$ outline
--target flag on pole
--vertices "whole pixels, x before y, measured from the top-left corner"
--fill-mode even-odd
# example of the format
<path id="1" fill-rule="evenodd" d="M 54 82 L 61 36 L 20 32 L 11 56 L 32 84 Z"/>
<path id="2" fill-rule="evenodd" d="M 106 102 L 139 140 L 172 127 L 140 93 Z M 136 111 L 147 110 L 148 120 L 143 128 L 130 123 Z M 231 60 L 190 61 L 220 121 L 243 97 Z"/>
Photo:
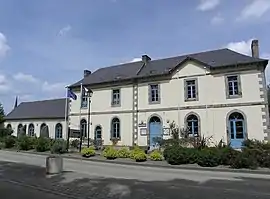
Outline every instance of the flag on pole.
<path id="1" fill-rule="evenodd" d="M 68 88 L 67 97 L 68 98 L 70 98 L 74 100 L 77 100 L 77 95 L 69 89 Z"/>
<path id="2" fill-rule="evenodd" d="M 83 86 L 83 96 L 87 96 L 89 91 L 89 89 Z"/>

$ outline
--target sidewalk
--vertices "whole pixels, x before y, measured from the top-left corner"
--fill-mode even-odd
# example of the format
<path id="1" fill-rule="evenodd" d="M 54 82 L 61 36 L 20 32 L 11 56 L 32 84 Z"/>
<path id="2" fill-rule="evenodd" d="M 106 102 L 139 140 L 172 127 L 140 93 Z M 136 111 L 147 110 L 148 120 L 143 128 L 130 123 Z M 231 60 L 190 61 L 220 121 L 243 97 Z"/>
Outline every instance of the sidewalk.
<path id="1" fill-rule="evenodd" d="M 90 158 L 86 158 L 82 157 L 79 153 L 71 153 L 67 154 L 63 154 L 61 155 L 62 157 L 67 159 L 82 160 L 92 162 L 99 162 L 112 164 L 127 165 L 136 166 L 147 167 L 162 168 L 166 169 L 167 168 L 171 169 L 188 170 L 212 171 L 215 172 L 231 172 L 242 173 L 259 174 L 263 174 L 270 175 L 270 169 L 266 168 L 259 168 L 255 170 L 245 169 L 233 169 L 225 166 L 211 167 L 201 167 L 196 164 L 178 165 L 170 165 L 165 161 L 153 161 L 149 160 L 144 162 L 135 162 L 134 160 L 128 159 L 120 159 L 120 158 L 113 160 L 108 160 L 100 155 L 96 155 L 96 156 Z M 19 153 L 24 153 L 40 155 L 45 156 L 51 155 L 51 153 L 49 152 L 45 152 L 25 151 L 17 151 L 18 154 Z M 15 151 L 17 150 L 5 150 L 8 151 Z"/>

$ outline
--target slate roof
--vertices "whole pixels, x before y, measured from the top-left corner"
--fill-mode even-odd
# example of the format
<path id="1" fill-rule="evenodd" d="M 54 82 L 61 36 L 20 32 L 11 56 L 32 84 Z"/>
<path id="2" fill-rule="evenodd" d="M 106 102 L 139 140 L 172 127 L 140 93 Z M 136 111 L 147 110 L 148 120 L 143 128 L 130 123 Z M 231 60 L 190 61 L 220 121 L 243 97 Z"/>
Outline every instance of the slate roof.
<path id="1" fill-rule="evenodd" d="M 247 56 L 225 48 L 216 50 L 197 53 L 162 59 L 156 60 L 152 60 L 144 66 L 142 61 L 123 64 L 99 69 L 94 72 L 81 80 L 69 86 L 72 87 L 70 88 L 80 86 L 81 82 L 84 85 L 90 85 L 116 81 L 123 80 L 127 80 L 135 78 L 142 78 L 151 76 L 166 75 L 170 74 L 171 72 L 187 59 L 192 59 L 200 62 L 209 67 L 210 69 L 213 68 L 230 66 L 238 64 L 243 64 L 259 62 L 265 62 L 265 67 L 269 61 L 267 60 Z"/>
<path id="2" fill-rule="evenodd" d="M 6 120 L 27 119 L 48 119 L 61 118 L 65 118 L 65 98 L 61 99 L 56 99 L 39 101 L 27 102 L 22 102 L 5 117 Z"/>

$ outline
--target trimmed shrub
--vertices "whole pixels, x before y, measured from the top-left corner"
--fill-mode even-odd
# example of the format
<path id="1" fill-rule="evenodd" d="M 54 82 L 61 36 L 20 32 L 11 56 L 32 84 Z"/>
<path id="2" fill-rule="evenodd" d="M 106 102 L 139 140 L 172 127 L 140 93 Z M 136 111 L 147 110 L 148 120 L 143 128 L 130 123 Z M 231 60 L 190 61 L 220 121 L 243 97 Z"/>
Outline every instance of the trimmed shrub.
<path id="1" fill-rule="evenodd" d="M 83 148 L 81 152 L 81 153 L 83 157 L 88 157 L 86 158 L 90 157 L 95 156 L 95 148 L 94 147 L 90 147 L 88 148 Z"/>
<path id="2" fill-rule="evenodd" d="M 13 148 L 14 147 L 16 143 L 16 139 L 18 139 L 14 136 L 8 136 L 4 138 L 5 149 L 6 148 Z"/>
<path id="3" fill-rule="evenodd" d="M 71 146 L 74 148 L 78 148 L 80 143 L 80 140 L 79 139 L 75 139 L 71 141 Z"/>
<path id="4" fill-rule="evenodd" d="M 193 148 L 184 148 L 180 146 L 170 146 L 165 149 L 163 155 L 164 153 L 164 157 L 169 164 L 174 165 L 187 164 L 191 164 L 196 163 L 198 156 L 198 150 Z"/>
<path id="5" fill-rule="evenodd" d="M 38 152 L 42 152 L 49 151 L 51 146 L 51 142 L 50 139 L 43 137 L 39 137 L 36 142 L 35 150 Z"/>
<path id="6" fill-rule="evenodd" d="M 145 154 L 144 150 L 137 146 L 135 146 L 130 152 L 130 157 L 131 159 L 135 159 L 135 156 L 137 153 L 141 153 L 140 152 Z"/>
<path id="7" fill-rule="evenodd" d="M 117 150 L 114 148 L 110 146 L 111 147 L 106 147 L 103 151 L 102 155 L 108 159 L 110 160 L 118 158 L 117 157 Z"/>
<path id="8" fill-rule="evenodd" d="M 239 169 L 243 168 L 250 169 L 256 169 L 258 167 L 258 163 L 255 157 L 251 155 L 250 154 L 249 152 L 244 150 L 243 152 L 238 154 L 234 160 L 232 160 L 230 165 L 232 168 Z"/>
<path id="9" fill-rule="evenodd" d="M 67 145 L 66 141 L 61 139 L 58 139 L 54 141 L 51 147 L 51 153 L 54 154 L 62 154 L 67 152 Z"/>
<path id="10" fill-rule="evenodd" d="M 0 149 L 6 148 L 5 147 L 5 143 L 4 142 L 0 142 Z"/>
<path id="11" fill-rule="evenodd" d="M 25 136 L 21 135 L 22 136 L 18 137 L 17 142 L 17 146 L 18 150 L 23 150 L 28 151 L 26 150 L 34 149 L 35 147 L 36 142 L 36 138 L 35 137 L 31 137 L 24 135 Z"/>
<path id="12" fill-rule="evenodd" d="M 198 160 L 197 158 L 197 163 L 199 166 L 206 167 L 215 167 L 219 165 L 220 165 L 221 161 L 221 156 L 220 151 L 216 148 L 204 148 L 206 149 L 202 149 L 199 153 Z"/>
<path id="13" fill-rule="evenodd" d="M 130 156 L 130 152 L 128 148 L 124 147 L 118 150 L 117 151 L 117 157 L 120 158 L 129 158 Z"/>
<path id="14" fill-rule="evenodd" d="M 13 132 L 11 129 L 5 128 L 0 128 L 0 138 L 4 137 L 11 136 Z"/>
<path id="15" fill-rule="evenodd" d="M 160 151 L 156 150 L 150 153 L 150 159 L 154 161 L 162 161 L 163 159 L 163 157 Z"/>
<path id="16" fill-rule="evenodd" d="M 221 160 L 220 164 L 223 165 L 230 165 L 231 161 L 232 161 L 236 158 L 239 153 L 242 153 L 239 151 L 237 151 L 230 147 L 226 147 L 218 149 L 220 152 L 220 159 L 221 157 L 220 162 Z"/>
<path id="17" fill-rule="evenodd" d="M 147 157 L 144 151 L 135 151 L 134 154 L 133 158 L 134 158 L 136 162 L 142 162 L 147 160 Z"/>

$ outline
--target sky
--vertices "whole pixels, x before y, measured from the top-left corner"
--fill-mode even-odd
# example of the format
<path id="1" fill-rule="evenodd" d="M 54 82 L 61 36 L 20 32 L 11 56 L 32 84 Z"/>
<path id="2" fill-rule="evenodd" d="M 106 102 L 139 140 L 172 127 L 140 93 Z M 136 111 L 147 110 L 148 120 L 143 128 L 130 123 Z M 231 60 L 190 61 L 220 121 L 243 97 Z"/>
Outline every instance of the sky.
<path id="1" fill-rule="evenodd" d="M 6 113 L 12 110 L 16 95 L 19 102 L 65 97 L 65 87 L 83 78 L 83 69 L 94 71 L 99 68 L 133 61 L 140 60 L 141 55 L 146 54 L 155 59 L 176 56 L 184 54 L 221 48 L 228 48 L 244 54 L 250 55 L 250 44 L 252 39 L 259 39 L 260 54 L 261 58 L 270 58 L 270 0 L 126 0 L 15 0 L 0 0 L 0 100 L 3 104 Z M 266 70 L 266 75 L 270 81 L 270 71 Z"/>

